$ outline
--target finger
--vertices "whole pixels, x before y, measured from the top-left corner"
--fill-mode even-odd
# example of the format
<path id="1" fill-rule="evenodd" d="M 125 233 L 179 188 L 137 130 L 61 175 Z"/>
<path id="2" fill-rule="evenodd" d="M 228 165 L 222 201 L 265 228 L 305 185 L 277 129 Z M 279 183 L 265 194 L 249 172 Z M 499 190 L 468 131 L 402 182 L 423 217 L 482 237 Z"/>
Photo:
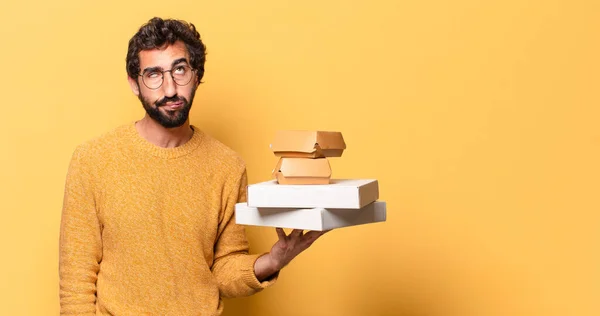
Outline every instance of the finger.
<path id="1" fill-rule="evenodd" d="M 285 240 L 287 236 L 286 235 L 283 229 L 278 227 L 277 226 L 276 231 L 278 235 L 278 238 L 281 240 Z"/>
<path id="2" fill-rule="evenodd" d="M 303 242 L 307 248 L 311 246 L 317 239 L 327 232 L 328 231 L 308 231 L 303 237 Z"/>
<path id="3" fill-rule="evenodd" d="M 309 241 L 313 241 L 315 240 L 324 234 L 327 231 L 310 231 L 303 235 L 305 240 Z"/>
<path id="4" fill-rule="evenodd" d="M 290 236 L 295 238 L 300 237 L 303 235 L 303 230 L 301 229 L 294 229 L 290 234 Z"/>

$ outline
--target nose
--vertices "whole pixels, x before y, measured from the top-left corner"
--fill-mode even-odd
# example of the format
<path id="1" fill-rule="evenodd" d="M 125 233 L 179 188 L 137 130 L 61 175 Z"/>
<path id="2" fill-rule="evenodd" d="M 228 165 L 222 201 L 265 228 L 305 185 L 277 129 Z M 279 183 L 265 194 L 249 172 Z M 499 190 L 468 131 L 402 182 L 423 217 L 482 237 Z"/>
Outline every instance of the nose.
<path id="1" fill-rule="evenodd" d="M 173 78 L 170 73 L 164 73 L 163 79 L 163 83 L 162 87 L 165 97 L 172 97 L 176 95 L 176 84 L 173 79 Z"/>

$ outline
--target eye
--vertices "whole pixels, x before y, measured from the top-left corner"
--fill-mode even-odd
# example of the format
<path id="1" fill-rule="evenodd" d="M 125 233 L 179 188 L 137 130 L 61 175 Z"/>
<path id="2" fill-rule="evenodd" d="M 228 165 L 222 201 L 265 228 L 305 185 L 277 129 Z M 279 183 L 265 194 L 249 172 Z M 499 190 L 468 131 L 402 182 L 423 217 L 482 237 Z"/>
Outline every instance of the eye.
<path id="1" fill-rule="evenodd" d="M 186 70 L 186 67 L 182 65 L 180 66 L 175 67 L 174 72 L 176 74 L 185 74 Z"/>
<path id="2" fill-rule="evenodd" d="M 160 73 L 156 71 L 151 71 L 146 74 L 146 78 L 147 77 L 152 79 L 157 78 L 160 76 Z"/>

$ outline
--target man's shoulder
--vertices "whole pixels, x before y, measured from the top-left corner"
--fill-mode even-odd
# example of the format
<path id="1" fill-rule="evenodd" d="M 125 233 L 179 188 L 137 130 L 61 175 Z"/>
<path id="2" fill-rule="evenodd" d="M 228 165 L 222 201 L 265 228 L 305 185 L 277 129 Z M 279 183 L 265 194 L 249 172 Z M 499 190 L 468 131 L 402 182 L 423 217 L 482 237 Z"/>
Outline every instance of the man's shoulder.
<path id="1" fill-rule="evenodd" d="M 119 151 L 119 144 L 123 142 L 123 139 L 127 134 L 131 127 L 129 124 L 125 124 L 104 132 L 77 145 L 75 149 L 75 153 L 80 156 L 95 157 L 101 157 L 110 153 Z"/>
<path id="2" fill-rule="evenodd" d="M 240 154 L 230 147 L 214 137 L 206 133 L 207 132 L 199 131 L 203 134 L 202 147 L 204 147 L 204 152 L 209 154 L 213 161 L 221 165 L 226 165 L 230 167 L 237 168 L 245 169 L 245 162 Z"/>

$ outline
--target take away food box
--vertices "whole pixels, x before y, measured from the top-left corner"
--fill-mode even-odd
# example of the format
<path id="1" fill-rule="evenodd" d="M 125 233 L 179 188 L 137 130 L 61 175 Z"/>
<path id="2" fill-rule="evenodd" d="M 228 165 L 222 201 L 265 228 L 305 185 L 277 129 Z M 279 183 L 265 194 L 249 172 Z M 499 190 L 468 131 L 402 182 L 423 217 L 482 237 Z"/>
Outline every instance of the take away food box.
<path id="1" fill-rule="evenodd" d="M 242 225 L 265 226 L 294 229 L 313 230 L 321 231 L 338 228 L 386 221 L 386 203 L 383 201 L 375 201 L 359 209 L 330 209 L 321 207 L 319 208 L 259 208 L 247 206 L 247 203 L 237 203 L 235 206 L 235 213 L 236 223 Z"/>
<path id="2" fill-rule="evenodd" d="M 343 152 L 347 148 L 341 132 L 319 131 L 306 131 L 282 130 L 276 132 L 275 137 L 270 146 L 276 157 L 297 158 L 311 158 L 334 157 L 341 157 Z"/>
<path id="3" fill-rule="evenodd" d="M 247 204 L 251 207 L 284 208 L 320 208 L 355 209 L 359 209 L 379 199 L 379 190 L 378 181 L 374 179 L 331 179 L 330 184 L 316 185 L 280 185 L 274 180 L 248 185 L 247 190 Z"/>
<path id="4" fill-rule="evenodd" d="M 329 184 L 332 172 L 329 162 L 326 158 L 317 158 L 313 159 L 301 158 L 280 158 L 276 166 L 273 170 L 272 174 L 279 184 L 289 185 L 290 184 L 300 184 L 304 185 L 317 184 Z"/>

